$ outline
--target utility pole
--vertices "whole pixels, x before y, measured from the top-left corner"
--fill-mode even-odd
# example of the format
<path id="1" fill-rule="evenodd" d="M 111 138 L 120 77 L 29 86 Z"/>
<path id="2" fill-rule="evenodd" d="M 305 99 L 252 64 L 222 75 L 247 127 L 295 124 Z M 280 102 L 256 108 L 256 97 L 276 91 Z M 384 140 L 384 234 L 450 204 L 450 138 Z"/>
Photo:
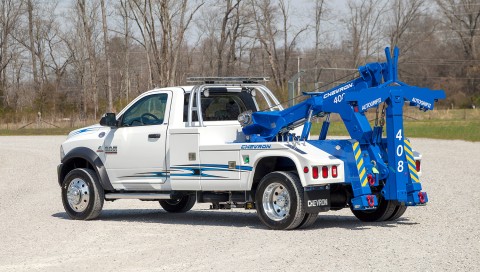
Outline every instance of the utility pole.
<path id="1" fill-rule="evenodd" d="M 301 83 L 300 70 L 301 72 L 300 67 L 300 60 L 302 59 L 299 55 L 297 58 L 298 63 L 297 68 L 297 72 L 299 75 L 297 85 L 298 83 L 297 88 L 297 96 L 300 95 L 301 91 L 301 86 L 300 88 Z"/>

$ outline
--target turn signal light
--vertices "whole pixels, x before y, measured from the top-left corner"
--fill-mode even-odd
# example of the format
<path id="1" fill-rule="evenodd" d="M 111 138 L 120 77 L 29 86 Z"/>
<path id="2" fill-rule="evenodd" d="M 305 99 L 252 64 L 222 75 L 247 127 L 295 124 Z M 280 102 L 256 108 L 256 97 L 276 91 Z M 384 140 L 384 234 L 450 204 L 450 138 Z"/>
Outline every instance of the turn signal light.
<path id="1" fill-rule="evenodd" d="M 421 168 L 421 161 L 420 160 L 416 160 L 415 162 L 416 166 L 416 171 L 419 172 L 420 172 Z"/>
<path id="2" fill-rule="evenodd" d="M 337 168 L 338 167 L 334 165 L 333 167 L 332 165 L 332 171 L 331 169 L 332 175 L 332 177 L 335 178 L 338 176 Z"/>
<path id="3" fill-rule="evenodd" d="M 312 168 L 312 176 L 314 179 L 318 179 L 319 175 L 318 167 L 314 166 Z"/>
<path id="4" fill-rule="evenodd" d="M 305 172 L 303 173 L 308 173 L 309 172 L 309 168 L 307 167 L 308 166 L 304 167 L 303 171 Z"/>
<path id="5" fill-rule="evenodd" d="M 324 178 L 328 178 L 328 168 L 327 166 L 323 166 L 322 169 L 322 177 Z"/>

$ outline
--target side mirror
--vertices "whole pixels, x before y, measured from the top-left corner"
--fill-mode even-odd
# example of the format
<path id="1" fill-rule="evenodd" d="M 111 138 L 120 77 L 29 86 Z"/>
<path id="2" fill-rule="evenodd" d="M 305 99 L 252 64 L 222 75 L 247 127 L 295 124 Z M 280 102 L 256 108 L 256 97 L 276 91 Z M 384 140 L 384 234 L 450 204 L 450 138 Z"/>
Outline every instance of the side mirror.
<path id="1" fill-rule="evenodd" d="M 107 113 L 101 118 L 100 123 L 100 125 L 105 126 L 113 127 L 117 127 L 116 113 Z"/>

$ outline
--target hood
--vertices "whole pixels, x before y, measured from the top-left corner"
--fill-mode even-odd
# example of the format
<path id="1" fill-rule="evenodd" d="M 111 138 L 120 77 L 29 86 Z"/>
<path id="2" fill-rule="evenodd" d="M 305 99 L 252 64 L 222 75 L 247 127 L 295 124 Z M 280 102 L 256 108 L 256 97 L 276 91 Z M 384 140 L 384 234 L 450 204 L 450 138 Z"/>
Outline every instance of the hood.
<path id="1" fill-rule="evenodd" d="M 70 132 L 68 135 L 67 139 L 78 135 L 85 134 L 90 134 L 95 132 L 104 127 L 98 124 L 96 124 L 94 125 L 78 129 Z"/>

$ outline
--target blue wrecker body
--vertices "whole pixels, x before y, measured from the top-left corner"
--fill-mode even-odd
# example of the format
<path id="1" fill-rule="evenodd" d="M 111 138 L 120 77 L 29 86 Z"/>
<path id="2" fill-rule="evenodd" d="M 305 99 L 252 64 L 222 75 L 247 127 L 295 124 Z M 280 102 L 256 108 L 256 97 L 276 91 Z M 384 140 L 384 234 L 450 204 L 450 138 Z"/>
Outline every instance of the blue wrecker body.
<path id="1" fill-rule="evenodd" d="M 395 200 L 408 206 L 423 205 L 429 200 L 420 183 L 410 142 L 404 135 L 403 116 L 403 109 L 405 102 L 424 111 L 432 110 L 436 101 L 445 98 L 445 91 L 410 86 L 398 80 L 398 48 L 394 48 L 394 54 L 392 59 L 388 46 L 385 50 L 387 62 L 381 63 L 370 63 L 359 68 L 360 77 L 323 92 L 303 93 L 310 97 L 302 102 L 282 111 L 254 112 L 242 126 L 248 142 L 268 142 L 282 140 L 291 128 L 303 124 L 304 128 L 299 140 L 304 140 L 344 161 L 346 181 L 351 184 L 353 195 L 350 204 L 354 210 L 374 209 L 378 204 L 378 195 L 371 191 L 377 189 L 385 200 Z M 329 113 L 338 113 L 353 140 L 326 140 L 329 124 Z M 369 109 L 378 107 L 385 102 L 386 137 L 382 137 L 383 131 L 383 119 L 372 127 L 364 113 Z M 312 116 L 322 116 L 327 115 L 322 127 L 318 140 L 309 140 Z"/>

